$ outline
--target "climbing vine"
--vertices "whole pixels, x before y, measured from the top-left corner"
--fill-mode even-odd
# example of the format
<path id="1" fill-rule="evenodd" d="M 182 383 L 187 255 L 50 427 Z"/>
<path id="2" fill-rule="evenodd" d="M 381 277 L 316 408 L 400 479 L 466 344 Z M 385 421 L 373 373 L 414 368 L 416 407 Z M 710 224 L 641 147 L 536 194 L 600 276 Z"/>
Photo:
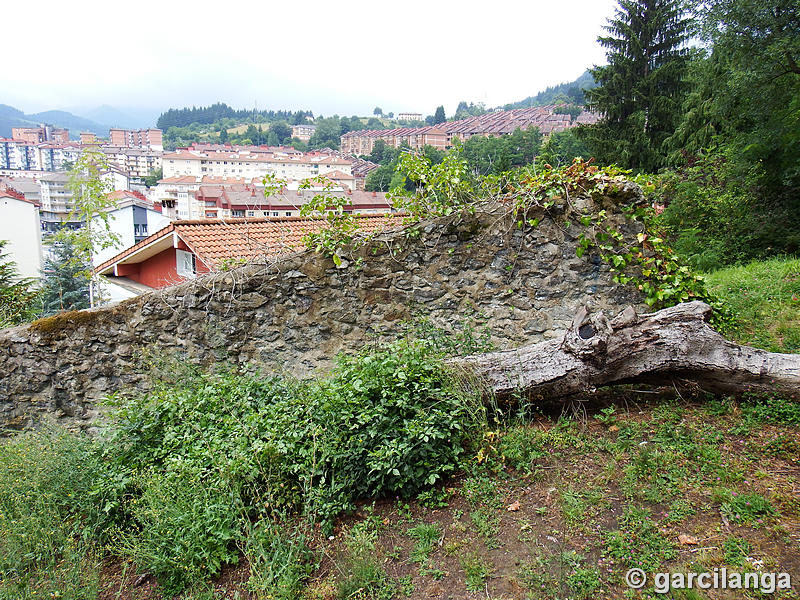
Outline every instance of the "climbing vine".
<path id="1" fill-rule="evenodd" d="M 645 204 L 622 208 L 627 221 L 642 222 L 644 231 L 635 236 L 625 235 L 605 210 L 593 211 L 578 199 L 612 197 L 632 181 L 647 189 L 652 183 L 615 166 L 601 168 L 578 157 L 571 165 L 555 169 L 548 165 L 533 165 L 497 175 L 481 177 L 471 174 L 457 147 L 440 165 L 434 165 L 423 155 L 407 153 L 398 166 L 416 186 L 415 191 L 395 190 L 391 194 L 396 207 L 408 214 L 407 222 L 415 222 L 425 218 L 446 215 L 458 209 L 474 210 L 475 202 L 495 200 L 508 204 L 516 226 L 522 229 L 538 227 L 544 214 L 568 231 L 575 224 L 582 225 L 576 252 L 580 258 L 589 252 L 597 255 L 610 266 L 618 283 L 635 286 L 642 294 L 647 305 L 657 309 L 692 300 L 703 300 L 714 308 L 713 324 L 723 329 L 731 318 L 727 307 L 707 290 L 703 278 L 694 274 L 689 267 L 669 246 L 654 226 L 652 209 Z"/>

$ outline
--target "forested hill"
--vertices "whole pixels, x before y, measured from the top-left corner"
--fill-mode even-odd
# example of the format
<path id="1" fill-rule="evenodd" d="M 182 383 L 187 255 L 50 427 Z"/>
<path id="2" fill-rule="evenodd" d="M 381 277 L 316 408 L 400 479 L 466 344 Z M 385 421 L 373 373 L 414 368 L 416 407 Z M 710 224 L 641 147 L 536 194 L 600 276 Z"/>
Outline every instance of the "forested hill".
<path id="1" fill-rule="evenodd" d="M 161 114 L 157 122 L 157 127 L 165 131 L 171 127 L 185 127 L 193 123 L 210 124 L 217 122 L 224 118 L 232 118 L 243 122 L 260 117 L 266 122 L 283 120 L 295 124 L 305 122 L 305 116 L 314 116 L 310 111 L 270 110 L 261 111 L 245 109 L 234 109 L 224 103 L 216 103 L 207 107 L 197 107 L 176 109 L 171 109 Z"/>
<path id="2" fill-rule="evenodd" d="M 552 104 L 560 98 L 564 100 L 579 105 L 584 104 L 584 90 L 591 89 L 598 86 L 588 69 L 583 74 L 574 81 L 560 84 L 546 88 L 545 90 L 516 103 L 506 104 L 503 108 L 507 110 Z"/>

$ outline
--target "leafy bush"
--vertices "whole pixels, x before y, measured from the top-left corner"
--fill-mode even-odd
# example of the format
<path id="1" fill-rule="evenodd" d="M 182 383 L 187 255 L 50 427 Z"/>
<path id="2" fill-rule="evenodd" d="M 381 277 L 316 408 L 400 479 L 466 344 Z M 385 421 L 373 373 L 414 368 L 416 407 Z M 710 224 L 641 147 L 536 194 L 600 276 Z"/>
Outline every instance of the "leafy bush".
<path id="1" fill-rule="evenodd" d="M 328 380 L 305 383 L 276 378 L 258 378 L 228 371 L 212 375 L 191 370 L 172 380 L 158 383 L 150 393 L 120 403 L 103 444 L 111 473 L 98 487 L 107 498 L 106 505 L 123 541 L 117 546 L 141 565 L 158 573 L 169 592 L 177 592 L 192 582 L 217 574 L 222 564 L 236 559 L 235 548 L 250 518 L 264 518 L 264 511 L 302 510 L 327 523 L 341 511 L 353 508 L 355 499 L 395 494 L 409 496 L 432 486 L 457 468 L 463 443 L 482 412 L 473 408 L 461 392 L 452 386 L 430 342 L 405 341 L 340 359 Z M 289 552 L 278 539 L 253 540 L 266 552 Z M 266 585 L 284 575 L 268 576 Z M 286 577 L 301 577 L 301 572 L 285 573 Z M 245 529 L 266 536 L 265 531 Z"/>
<path id="2" fill-rule="evenodd" d="M 734 154 L 736 150 L 731 146 L 692 158 L 684 169 L 665 173 L 658 177 L 658 190 L 656 200 L 666 206 L 660 220 L 665 227 L 676 251 L 688 259 L 693 267 L 703 270 L 714 270 L 724 266 L 783 253 L 796 253 L 800 247 L 800 229 L 797 224 L 796 206 L 767 198 L 768 194 L 762 187 L 764 166 L 752 162 L 748 169 L 743 169 L 741 160 Z"/>

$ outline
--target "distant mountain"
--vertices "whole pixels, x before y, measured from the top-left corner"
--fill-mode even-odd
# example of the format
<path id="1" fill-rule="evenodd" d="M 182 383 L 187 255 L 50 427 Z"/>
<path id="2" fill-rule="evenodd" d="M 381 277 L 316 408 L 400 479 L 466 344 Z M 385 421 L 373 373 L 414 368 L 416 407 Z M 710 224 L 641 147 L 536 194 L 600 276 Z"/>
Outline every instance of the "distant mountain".
<path id="1" fill-rule="evenodd" d="M 70 139 L 78 139 L 78 134 L 82 131 L 92 132 L 101 137 L 107 137 L 109 132 L 109 126 L 77 116 L 69 112 L 56 110 L 46 111 L 28 115 L 16 108 L 0 103 L 0 137 L 11 137 L 13 127 L 28 127 L 37 126 L 42 123 L 48 123 L 57 127 L 70 129 Z"/>
<path id="2" fill-rule="evenodd" d="M 79 133 L 83 131 L 91 132 L 102 137 L 107 137 L 109 133 L 109 126 L 98 123 L 94 121 L 77 116 L 69 112 L 58 110 L 51 110 L 29 115 L 25 118 L 41 123 L 49 123 L 56 126 L 69 129 L 71 138 L 77 138 Z"/>
<path id="3" fill-rule="evenodd" d="M 11 127 L 19 127 L 30 126 L 31 122 L 27 120 L 23 112 L 13 107 L 4 104 L 0 104 L 0 137 L 11 137 Z"/>
<path id="4" fill-rule="evenodd" d="M 551 104 L 558 99 L 569 101 L 576 104 L 583 105 L 585 102 L 584 90 L 591 89 L 597 86 L 595 81 L 590 72 L 587 70 L 573 82 L 563 83 L 555 86 L 549 87 L 535 96 L 531 96 L 519 102 L 505 105 L 504 109 L 509 110 L 519 108 L 524 108 L 534 106 L 541 106 Z"/>

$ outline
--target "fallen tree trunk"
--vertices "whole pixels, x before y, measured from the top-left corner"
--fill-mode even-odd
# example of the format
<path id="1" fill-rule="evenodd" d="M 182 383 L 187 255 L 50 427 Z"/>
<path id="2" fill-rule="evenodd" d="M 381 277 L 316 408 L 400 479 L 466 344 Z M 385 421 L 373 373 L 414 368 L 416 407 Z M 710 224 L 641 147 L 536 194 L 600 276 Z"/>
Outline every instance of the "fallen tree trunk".
<path id="1" fill-rule="evenodd" d="M 571 328 L 562 338 L 523 347 L 518 349 L 452 359 L 450 364 L 473 375 L 487 387 L 486 391 L 503 398 L 519 393 L 534 399 L 551 400 L 592 392 L 598 387 L 618 384 L 643 383 L 661 385 L 691 382 L 701 389 L 712 393 L 775 392 L 800 398 L 800 354 L 778 354 L 736 344 L 726 340 L 707 324 L 712 308 L 703 302 L 695 301 L 639 316 L 630 307 L 610 321 L 601 312 L 590 315 L 583 309 L 575 316 Z"/>

